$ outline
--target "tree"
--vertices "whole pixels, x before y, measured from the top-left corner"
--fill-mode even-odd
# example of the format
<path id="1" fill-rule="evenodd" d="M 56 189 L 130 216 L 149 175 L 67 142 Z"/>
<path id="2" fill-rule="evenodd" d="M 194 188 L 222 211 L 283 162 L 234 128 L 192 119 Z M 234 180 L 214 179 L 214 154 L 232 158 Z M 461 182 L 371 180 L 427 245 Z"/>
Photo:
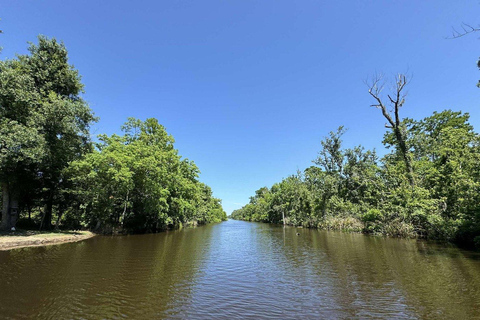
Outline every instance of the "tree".
<path id="1" fill-rule="evenodd" d="M 226 216 L 218 199 L 214 198 L 209 187 L 198 181 L 199 170 L 193 161 L 181 158 L 174 146 L 174 139 L 156 119 L 151 118 L 144 121 L 131 118 L 122 128 L 124 135 L 100 136 L 95 150 L 83 158 L 72 163 L 69 174 L 76 185 L 75 189 L 83 204 L 78 216 L 83 215 L 82 219 L 87 226 L 107 232 L 125 231 L 136 232 L 154 232 L 173 227 L 179 227 L 186 223 L 205 223 L 225 220 Z"/>
<path id="2" fill-rule="evenodd" d="M 469 122 L 469 114 L 446 110 L 441 112 L 435 112 L 430 116 L 418 121 L 410 119 L 404 119 L 405 126 L 409 128 L 408 143 L 411 147 L 420 179 L 418 185 L 428 191 L 428 198 L 436 204 L 425 219 L 431 222 L 421 222 L 423 228 L 431 228 L 431 224 L 436 226 L 431 233 L 443 238 L 453 238 L 457 232 L 459 225 L 469 222 L 478 223 L 475 216 L 478 211 L 478 204 L 480 200 L 480 169 L 477 165 L 480 161 L 480 138 Z"/>
<path id="3" fill-rule="evenodd" d="M 342 174 L 344 165 L 344 156 L 343 151 L 341 146 L 342 142 L 341 138 L 346 131 L 346 129 L 341 125 L 336 132 L 330 132 L 328 137 L 325 137 L 321 142 L 322 147 L 317 158 L 313 162 L 317 165 L 321 167 L 325 172 L 330 173 L 335 173 Z"/>
<path id="4" fill-rule="evenodd" d="M 22 189 L 21 180 L 25 184 L 33 179 L 41 181 L 43 195 L 33 195 L 44 199 L 45 208 L 42 226 L 49 229 L 51 225 L 53 206 L 59 202 L 61 190 L 66 184 L 64 172 L 70 162 L 77 159 L 90 150 L 89 133 L 89 126 L 95 119 L 88 105 L 81 97 L 83 89 L 78 72 L 68 62 L 68 55 L 65 46 L 54 39 L 38 36 L 38 45 L 30 44 L 28 55 L 21 55 L 16 59 L 4 61 L 1 65 L 2 70 L 0 82 L 0 98 L 2 117 L 1 130 L 3 145 L 1 146 L 4 156 L 0 167 L 4 202 L 3 216 L 7 217 L 14 209 L 15 213 L 10 219 L 2 219 L 2 227 L 6 229 L 12 227 L 18 216 L 18 199 Z"/>
<path id="5" fill-rule="evenodd" d="M 402 74 L 398 74 L 396 78 L 394 92 L 391 94 L 387 94 L 388 102 L 393 110 L 393 118 L 385 103 L 381 95 L 384 87 L 384 85 L 381 81 L 381 77 L 374 78 L 372 83 L 369 86 L 369 94 L 375 99 L 376 103 L 370 105 L 381 110 L 382 114 L 387 121 L 385 127 L 391 129 L 394 134 L 397 147 L 403 159 L 406 169 L 409 182 L 412 187 L 415 186 L 415 181 L 411 156 L 406 141 L 407 133 L 405 127 L 402 126 L 402 121 L 399 115 L 399 110 L 404 104 L 406 95 L 404 91 L 406 86 L 408 83 L 406 76 Z"/>
<path id="6" fill-rule="evenodd" d="M 24 71 L 24 66 L 17 60 L 0 61 L 0 178 L 2 189 L 3 202 L 1 229 L 8 230 L 14 227 L 18 218 L 19 202 L 22 190 L 21 186 L 26 183 L 26 180 L 33 179 L 36 171 L 44 155 L 45 138 L 40 133 L 41 129 L 37 123 L 41 115 L 39 111 L 39 96 L 35 88 L 34 79 Z"/>
<path id="7" fill-rule="evenodd" d="M 90 125 L 95 119 L 91 110 L 85 101 L 80 96 L 84 89 L 78 71 L 68 63 L 68 54 L 64 44 L 39 35 L 38 45 L 31 44 L 29 48 L 30 55 L 19 56 L 19 60 L 25 65 L 28 72 L 34 80 L 36 89 L 40 96 L 42 117 L 39 124 L 45 140 L 45 156 L 40 166 L 41 178 L 44 190 L 45 207 L 44 216 L 41 228 L 50 229 L 54 204 L 58 202 L 60 192 L 65 181 L 64 171 L 70 162 L 81 157 L 90 150 L 89 131 Z"/>

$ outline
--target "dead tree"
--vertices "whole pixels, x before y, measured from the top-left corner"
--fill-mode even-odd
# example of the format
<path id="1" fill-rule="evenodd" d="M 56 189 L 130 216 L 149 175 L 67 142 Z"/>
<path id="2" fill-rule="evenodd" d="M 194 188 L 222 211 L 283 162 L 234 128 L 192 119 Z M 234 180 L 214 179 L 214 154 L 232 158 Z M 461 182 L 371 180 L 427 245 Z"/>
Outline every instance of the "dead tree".
<path id="1" fill-rule="evenodd" d="M 372 106 L 380 109 L 387 122 L 385 126 L 393 131 L 399 151 L 402 157 L 406 167 L 408 180 L 411 186 L 415 186 L 415 182 L 411 156 L 406 143 L 406 133 L 402 127 L 399 113 L 399 109 L 404 105 L 406 94 L 404 90 L 408 82 L 407 77 L 402 74 L 397 74 L 395 81 L 394 94 L 387 94 L 388 99 L 388 103 L 391 107 L 394 116 L 392 117 L 391 113 L 383 101 L 381 96 L 384 85 L 380 76 L 375 77 L 369 87 L 369 94 L 375 99 L 376 103 L 371 105 Z"/>

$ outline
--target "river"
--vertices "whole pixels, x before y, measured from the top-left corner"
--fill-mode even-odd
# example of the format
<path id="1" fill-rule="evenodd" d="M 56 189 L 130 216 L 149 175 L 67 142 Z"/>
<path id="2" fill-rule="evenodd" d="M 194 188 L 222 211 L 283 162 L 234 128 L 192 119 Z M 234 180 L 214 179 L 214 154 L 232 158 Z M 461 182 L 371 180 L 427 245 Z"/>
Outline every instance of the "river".
<path id="1" fill-rule="evenodd" d="M 355 319 L 368 318 L 469 319 L 480 318 L 480 255 L 451 246 L 422 241 L 373 237 L 363 235 L 276 226 L 265 224 L 230 220 L 223 223 L 156 234 L 109 237 L 100 236 L 81 242 L 54 246 L 18 249 L 0 253 L 0 318 L 5 319 L 236 319 Z"/>

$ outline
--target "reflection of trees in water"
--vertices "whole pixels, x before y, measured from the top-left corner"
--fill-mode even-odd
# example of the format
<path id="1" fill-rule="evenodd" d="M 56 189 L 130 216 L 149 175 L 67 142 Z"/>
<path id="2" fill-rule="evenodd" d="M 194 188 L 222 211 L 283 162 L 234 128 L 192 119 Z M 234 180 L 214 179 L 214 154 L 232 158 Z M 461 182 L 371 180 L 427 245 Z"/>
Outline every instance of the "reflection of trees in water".
<path id="1" fill-rule="evenodd" d="M 313 306 L 332 309 L 330 315 L 337 317 L 341 317 L 422 318 L 452 318 L 465 319 L 477 316 L 480 309 L 480 255 L 460 250 L 455 247 L 422 241 L 364 236 L 364 235 L 304 229 L 273 227 L 259 225 L 259 229 L 268 236 L 258 236 L 260 251 L 265 254 L 269 251 L 277 256 L 277 263 L 282 266 L 275 276 L 296 281 L 288 289 L 291 295 L 305 295 L 301 288 L 314 288 L 316 299 L 325 299 L 324 303 L 316 302 Z"/>
<path id="2" fill-rule="evenodd" d="M 372 315 L 371 308 L 377 309 L 381 316 L 383 305 L 386 309 L 396 309 L 398 313 L 389 314 L 390 317 L 396 317 L 413 315 L 425 318 L 451 317 L 461 319 L 470 318 L 477 314 L 480 307 L 480 261 L 465 257 L 461 250 L 451 247 L 445 247 L 421 241 L 371 237 L 360 235 L 312 231 L 307 232 L 318 249 L 326 253 L 328 261 L 335 271 L 338 290 L 342 290 L 342 299 L 357 308 L 355 315 Z M 362 308 L 370 312 L 366 314 L 361 312 Z"/>
<path id="3" fill-rule="evenodd" d="M 0 296 L 0 310 L 2 317 L 13 318 L 38 316 L 69 318 L 82 317 L 91 319 L 96 318 L 112 318 L 126 316 L 154 318 L 173 312 L 172 307 L 178 305 L 178 301 L 189 300 L 189 289 L 197 274 L 204 252 L 205 243 L 209 241 L 210 234 L 207 227 L 202 227 L 192 230 L 148 235 L 117 237 L 98 237 L 86 242 L 66 245 L 0 252 L 0 286 L 2 293 L 9 292 Z"/>

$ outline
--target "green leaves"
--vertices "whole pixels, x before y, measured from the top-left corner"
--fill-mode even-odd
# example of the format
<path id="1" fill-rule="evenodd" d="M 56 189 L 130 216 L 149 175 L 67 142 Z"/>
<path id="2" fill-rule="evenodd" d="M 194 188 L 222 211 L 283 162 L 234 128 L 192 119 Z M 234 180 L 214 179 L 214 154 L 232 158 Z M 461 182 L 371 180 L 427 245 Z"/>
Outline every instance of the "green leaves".
<path id="1" fill-rule="evenodd" d="M 37 163 L 44 156 L 43 149 L 45 145 L 45 141 L 36 128 L 23 125 L 13 120 L 6 118 L 0 119 L 0 164 L 1 174 L 4 178 L 13 173 L 22 166 L 25 166 L 33 163 Z"/>
<path id="2" fill-rule="evenodd" d="M 131 117 L 122 128 L 124 135 L 100 136 L 94 147 L 90 141 L 89 127 L 96 119 L 86 102 L 82 99 L 83 87 L 78 71 L 68 63 L 68 53 L 63 43 L 39 35 L 37 44 L 30 43 L 29 55 L 19 55 L 17 59 L 0 62 L 0 182 L 17 197 L 23 196 L 28 205 L 36 204 L 44 207 L 44 215 L 41 220 L 47 229 L 51 226 L 52 214 L 56 211 L 59 222 L 64 210 L 71 224 L 108 229 L 121 228 L 137 232 L 153 231 L 190 222 L 203 223 L 224 220 L 226 216 L 218 199 L 213 198 L 209 188 L 198 181 L 199 171 L 194 162 L 181 158 L 173 145 L 174 139 L 156 119 L 151 118 L 143 121 Z M 4 212 L 9 211 L 7 203 Z"/>
<path id="3" fill-rule="evenodd" d="M 92 227 L 100 223 L 115 228 L 123 227 L 127 230 L 138 232 L 154 231 L 164 229 L 170 226 L 176 227 L 188 223 L 203 223 L 220 221 L 226 218 L 218 199 L 211 198 L 211 190 L 198 181 L 199 170 L 194 163 L 186 159 L 181 159 L 173 145 L 174 140 L 156 120 L 152 118 L 142 121 L 131 118 L 122 128 L 124 136 L 111 135 L 113 136 L 100 135 L 96 150 L 81 160 L 72 163 L 72 175 L 78 189 L 85 189 L 86 217 Z"/>
<path id="4" fill-rule="evenodd" d="M 79 95 L 83 89 L 78 72 L 69 64 L 65 46 L 55 40 L 40 36 L 37 45 L 31 44 L 29 49 L 30 55 L 21 55 L 14 59 L 0 62 L 0 179 L 11 184 L 9 189 L 13 194 L 21 195 L 23 190 L 29 190 L 29 198 L 45 201 L 46 207 L 45 224 L 49 229 L 53 205 L 66 200 L 62 193 L 69 192 L 64 189 L 69 185 L 64 172 L 70 162 L 81 157 L 85 152 L 90 151 L 89 134 L 89 126 L 95 119 L 89 107 Z M 42 190 L 31 190 L 30 186 L 37 184 L 42 186 Z M 22 183 L 18 182 L 22 175 Z"/>
<path id="5" fill-rule="evenodd" d="M 360 146 L 350 149 L 342 149 L 341 138 L 345 131 L 343 127 L 329 134 L 321 143 L 321 150 L 314 161 L 316 165 L 306 169 L 303 175 L 290 176 L 269 188 L 258 189 L 247 205 L 231 214 L 235 218 L 256 221 L 281 222 L 282 212 L 286 215 L 285 219 L 289 224 L 338 229 L 358 230 L 360 225 L 364 232 L 406 237 L 419 236 L 461 241 L 472 245 L 480 235 L 480 137 L 469 123 L 469 114 L 446 110 L 421 120 L 405 119 L 399 126 L 403 130 L 414 170 L 416 184 L 412 186 L 403 156 L 396 148 L 379 160 L 374 151 L 365 150 Z M 383 139 L 387 147 L 394 146 L 398 143 L 394 132 L 388 132 Z"/>

